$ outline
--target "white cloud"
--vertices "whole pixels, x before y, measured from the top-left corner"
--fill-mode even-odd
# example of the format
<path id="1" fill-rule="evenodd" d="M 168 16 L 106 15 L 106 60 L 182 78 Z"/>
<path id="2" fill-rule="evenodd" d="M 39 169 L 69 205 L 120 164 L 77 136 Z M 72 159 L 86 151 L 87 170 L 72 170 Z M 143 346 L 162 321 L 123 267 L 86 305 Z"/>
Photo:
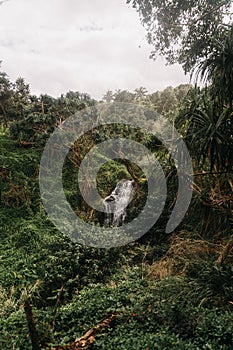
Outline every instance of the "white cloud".
<path id="1" fill-rule="evenodd" d="M 6 71 L 13 80 L 20 75 L 29 82 L 33 93 L 47 93 L 56 96 L 69 90 L 77 90 L 90 93 L 94 98 L 100 98 L 107 89 L 124 89 L 133 90 L 138 87 L 145 86 L 150 92 L 170 86 L 189 81 L 184 76 L 181 69 L 178 65 L 171 67 L 166 67 L 162 59 L 155 61 L 149 60 L 150 48 L 145 39 L 145 32 L 139 21 L 138 14 L 131 8 L 126 5 L 124 0 L 91 0 L 87 1 L 75 0 L 11 0 L 0 6 L 1 21 L 0 26 L 0 39 L 1 59 L 3 60 L 2 69 Z"/>

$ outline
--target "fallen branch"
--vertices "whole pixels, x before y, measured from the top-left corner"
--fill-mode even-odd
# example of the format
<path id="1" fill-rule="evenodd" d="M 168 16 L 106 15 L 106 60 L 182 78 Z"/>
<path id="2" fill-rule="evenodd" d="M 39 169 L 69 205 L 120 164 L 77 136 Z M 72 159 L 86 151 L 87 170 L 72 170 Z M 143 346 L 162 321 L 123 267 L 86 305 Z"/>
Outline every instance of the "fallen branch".
<path id="1" fill-rule="evenodd" d="M 35 143 L 37 142 L 27 141 L 26 141 L 22 140 L 21 142 L 20 140 L 20 145 L 24 147 L 32 147 L 37 144 Z"/>
<path id="2" fill-rule="evenodd" d="M 93 327 L 88 331 L 81 337 L 76 339 L 74 342 L 67 345 L 56 346 L 50 349 L 51 350 L 83 350 L 88 348 L 94 341 L 97 334 L 105 328 L 108 328 L 110 325 L 115 319 L 117 315 L 118 314 L 111 314 L 111 315 Z"/>

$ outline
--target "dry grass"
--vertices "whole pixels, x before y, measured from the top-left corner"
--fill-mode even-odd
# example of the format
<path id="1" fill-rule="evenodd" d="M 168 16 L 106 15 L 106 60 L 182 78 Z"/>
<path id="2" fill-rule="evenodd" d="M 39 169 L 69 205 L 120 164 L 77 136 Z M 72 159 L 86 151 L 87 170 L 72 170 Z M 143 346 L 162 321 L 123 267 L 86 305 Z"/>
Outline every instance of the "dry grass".
<path id="1" fill-rule="evenodd" d="M 3 317 L 7 312 L 12 311 L 10 312 L 14 311 L 15 307 L 15 302 L 13 296 L 15 291 L 13 286 L 8 294 L 5 290 L 4 290 L 2 286 L 0 286 L 0 317 Z"/>
<path id="2" fill-rule="evenodd" d="M 181 231 L 176 235 L 171 238 L 170 243 L 170 247 L 165 256 L 159 261 L 152 264 L 149 270 L 148 277 L 151 278 L 163 278 L 167 276 L 176 275 L 181 275 L 185 273 L 191 262 L 196 261 L 207 261 L 211 259 L 217 259 L 220 253 L 223 248 L 222 244 L 216 244 L 200 239 L 194 239 L 190 238 L 190 233 L 185 231 Z"/>

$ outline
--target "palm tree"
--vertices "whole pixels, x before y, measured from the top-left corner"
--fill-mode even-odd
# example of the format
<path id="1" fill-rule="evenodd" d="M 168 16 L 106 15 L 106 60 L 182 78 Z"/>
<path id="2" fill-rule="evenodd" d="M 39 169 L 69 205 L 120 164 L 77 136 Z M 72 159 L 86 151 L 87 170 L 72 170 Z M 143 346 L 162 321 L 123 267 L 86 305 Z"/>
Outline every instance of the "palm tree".
<path id="1" fill-rule="evenodd" d="M 204 164 L 208 159 L 211 172 L 215 166 L 219 171 L 224 170 L 232 171 L 233 163 L 233 122 L 232 118 L 233 96 L 233 26 L 229 29 L 225 30 L 225 39 L 222 43 L 216 40 L 214 41 L 215 45 L 209 57 L 198 66 L 197 75 L 211 84 L 202 91 L 196 89 L 190 96 L 190 100 L 188 104 L 180 114 L 178 122 L 180 125 L 186 125 L 186 138 L 190 144 L 195 158 Z"/>
<path id="2" fill-rule="evenodd" d="M 220 108 L 218 104 L 213 100 L 209 94 L 208 89 L 201 91 L 196 89 L 189 94 L 190 98 L 188 104 L 180 113 L 176 121 L 177 126 L 183 129 L 187 143 L 194 158 L 201 165 L 208 164 L 211 172 L 214 168 L 218 171 L 232 170 L 233 164 L 233 135 L 231 110 L 230 107 Z"/>
<path id="3" fill-rule="evenodd" d="M 197 72 L 201 77 L 203 79 L 210 82 L 212 85 L 212 89 L 211 89 L 213 97 L 217 99 L 219 103 L 228 106 L 232 108 L 233 94 L 233 26 L 226 32 L 227 34 L 224 43 L 216 41 L 215 50 L 214 48 L 208 59 L 203 62 L 199 64 Z"/>
<path id="4" fill-rule="evenodd" d="M 147 90 L 145 87 L 142 87 L 138 88 L 134 90 L 135 96 L 135 100 L 140 100 L 138 101 L 145 99 L 146 96 L 148 91 Z"/>
<path id="5" fill-rule="evenodd" d="M 109 103 L 113 102 L 114 98 L 114 92 L 113 94 L 112 90 L 107 90 L 107 91 L 102 98 L 103 101 L 107 103 Z"/>

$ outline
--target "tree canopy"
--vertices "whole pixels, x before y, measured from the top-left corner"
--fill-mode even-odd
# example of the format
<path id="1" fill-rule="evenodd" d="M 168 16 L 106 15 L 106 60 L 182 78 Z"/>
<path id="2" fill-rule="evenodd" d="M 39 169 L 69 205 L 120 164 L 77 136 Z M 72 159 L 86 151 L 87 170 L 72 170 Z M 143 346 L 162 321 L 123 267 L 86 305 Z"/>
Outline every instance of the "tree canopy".
<path id="1" fill-rule="evenodd" d="M 147 31 L 147 40 L 154 48 L 150 56 L 154 58 L 159 54 L 165 56 L 169 64 L 177 62 L 181 64 L 185 72 L 191 72 L 199 63 L 208 58 L 216 46 L 216 44 L 220 42 L 227 36 L 232 19 L 232 0 L 169 0 L 127 0 L 127 3 L 132 5 L 139 13 L 141 20 Z"/>

